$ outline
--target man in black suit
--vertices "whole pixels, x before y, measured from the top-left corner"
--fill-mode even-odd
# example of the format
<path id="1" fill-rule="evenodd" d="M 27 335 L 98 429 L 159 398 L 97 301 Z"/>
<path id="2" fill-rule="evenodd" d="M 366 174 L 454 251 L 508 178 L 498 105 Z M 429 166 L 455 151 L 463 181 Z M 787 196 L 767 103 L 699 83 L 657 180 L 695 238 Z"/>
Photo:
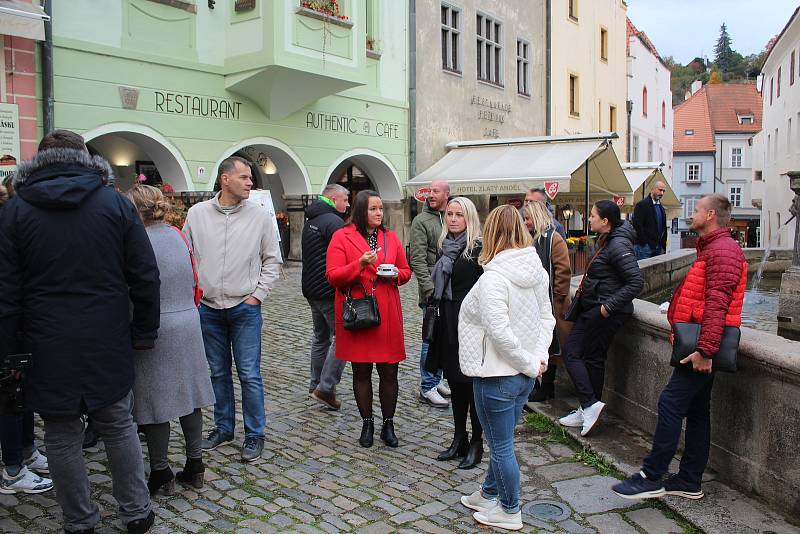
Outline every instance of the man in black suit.
<path id="1" fill-rule="evenodd" d="M 654 185 L 649 195 L 635 205 L 632 222 L 637 234 L 637 238 L 633 249 L 638 260 L 649 258 L 665 253 L 667 238 L 667 226 L 666 213 L 661 203 L 661 199 L 667 190 L 664 182 L 658 181 Z"/>

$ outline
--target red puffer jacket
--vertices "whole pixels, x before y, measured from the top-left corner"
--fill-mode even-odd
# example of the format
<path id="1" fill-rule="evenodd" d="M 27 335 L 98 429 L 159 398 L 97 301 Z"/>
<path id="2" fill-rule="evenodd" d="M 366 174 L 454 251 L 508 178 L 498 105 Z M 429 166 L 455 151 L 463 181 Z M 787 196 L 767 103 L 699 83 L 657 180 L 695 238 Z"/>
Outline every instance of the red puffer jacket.
<path id="1" fill-rule="evenodd" d="M 726 326 L 740 327 L 742 309 L 747 280 L 747 263 L 739 245 L 731 236 L 729 228 L 722 228 L 697 239 L 697 258 L 684 279 L 675 291 L 668 313 L 668 319 L 671 325 L 677 322 L 692 322 L 701 324 L 701 330 L 697 348 L 705 357 L 712 358 L 718 351 L 723 331 Z"/>

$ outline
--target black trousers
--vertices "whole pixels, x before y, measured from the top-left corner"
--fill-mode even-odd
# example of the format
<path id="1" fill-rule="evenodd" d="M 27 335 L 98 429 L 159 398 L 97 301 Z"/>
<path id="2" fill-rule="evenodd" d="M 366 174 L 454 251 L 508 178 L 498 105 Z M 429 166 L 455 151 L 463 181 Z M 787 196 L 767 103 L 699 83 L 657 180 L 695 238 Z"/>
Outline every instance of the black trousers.
<path id="1" fill-rule="evenodd" d="M 580 403 L 582 408 L 587 408 L 602 398 L 607 352 L 614 337 L 631 314 L 616 313 L 607 318 L 602 317 L 599 305 L 584 311 L 575 323 L 565 345 L 564 352 L 565 366 L 576 389 Z"/>
<path id="2" fill-rule="evenodd" d="M 660 396 L 658 404 L 658 419 L 651 452 L 644 461 L 643 470 L 648 479 L 657 480 L 667 473 L 669 465 L 677 450 L 683 419 L 686 418 L 685 449 L 680 464 L 679 478 L 699 487 L 709 457 L 710 437 L 710 401 L 714 378 L 713 374 L 697 373 L 689 369 L 675 368 L 670 380 Z"/>

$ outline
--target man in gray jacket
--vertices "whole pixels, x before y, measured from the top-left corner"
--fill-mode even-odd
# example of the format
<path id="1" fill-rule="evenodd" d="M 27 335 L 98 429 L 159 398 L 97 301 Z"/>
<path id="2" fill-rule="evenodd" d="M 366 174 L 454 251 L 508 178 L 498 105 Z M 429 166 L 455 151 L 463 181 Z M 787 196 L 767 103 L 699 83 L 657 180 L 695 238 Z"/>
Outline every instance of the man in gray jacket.
<path id="1" fill-rule="evenodd" d="M 191 242 L 198 263 L 199 283 L 204 293 L 200 308 L 204 344 L 216 400 L 214 413 L 215 425 L 202 445 L 203 449 L 210 450 L 233 439 L 235 423 L 235 403 L 231 367 L 232 357 L 235 362 L 241 386 L 245 437 L 241 460 L 248 462 L 256 460 L 262 454 L 266 421 L 262 378 L 260 369 L 262 316 L 261 305 L 278 279 L 282 262 L 275 228 L 266 210 L 257 204 L 247 201 L 253 184 L 251 168 L 245 158 L 231 157 L 220 163 L 217 179 L 221 190 L 214 198 L 196 205 L 189 210 L 183 230 Z"/>

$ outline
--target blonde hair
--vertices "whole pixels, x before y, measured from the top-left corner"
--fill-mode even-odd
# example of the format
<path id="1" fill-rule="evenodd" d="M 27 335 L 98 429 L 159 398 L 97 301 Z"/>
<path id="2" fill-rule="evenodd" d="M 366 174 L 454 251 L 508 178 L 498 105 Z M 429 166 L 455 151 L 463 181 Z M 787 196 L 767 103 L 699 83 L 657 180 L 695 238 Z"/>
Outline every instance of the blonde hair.
<path id="1" fill-rule="evenodd" d="M 543 202 L 537 201 L 526 203 L 523 209 L 523 216 L 527 216 L 532 221 L 533 229 L 533 241 L 537 242 L 541 236 L 547 232 L 552 226 L 552 216 L 546 205 Z"/>
<path id="2" fill-rule="evenodd" d="M 170 205 L 164 197 L 162 192 L 157 188 L 148 185 L 138 184 L 126 192 L 125 196 L 133 202 L 143 221 L 146 223 L 163 221 L 166 214 L 170 209 Z"/>
<path id="3" fill-rule="evenodd" d="M 523 249 L 532 245 L 532 238 L 524 224 L 523 219 L 518 210 L 513 206 L 506 204 L 496 208 L 489 214 L 484 225 L 483 247 L 479 260 L 479 265 L 486 265 L 499 253 L 505 250 L 515 248 Z"/>
<path id="4" fill-rule="evenodd" d="M 465 197 L 456 197 L 448 202 L 447 207 L 456 202 L 461 208 L 465 219 L 466 227 L 466 248 L 462 254 L 464 258 L 470 258 L 477 243 L 481 237 L 481 229 L 479 217 L 475 206 L 472 201 Z M 438 250 L 442 250 L 443 243 L 449 232 L 446 223 L 443 226 L 442 231 L 438 240 Z"/>

